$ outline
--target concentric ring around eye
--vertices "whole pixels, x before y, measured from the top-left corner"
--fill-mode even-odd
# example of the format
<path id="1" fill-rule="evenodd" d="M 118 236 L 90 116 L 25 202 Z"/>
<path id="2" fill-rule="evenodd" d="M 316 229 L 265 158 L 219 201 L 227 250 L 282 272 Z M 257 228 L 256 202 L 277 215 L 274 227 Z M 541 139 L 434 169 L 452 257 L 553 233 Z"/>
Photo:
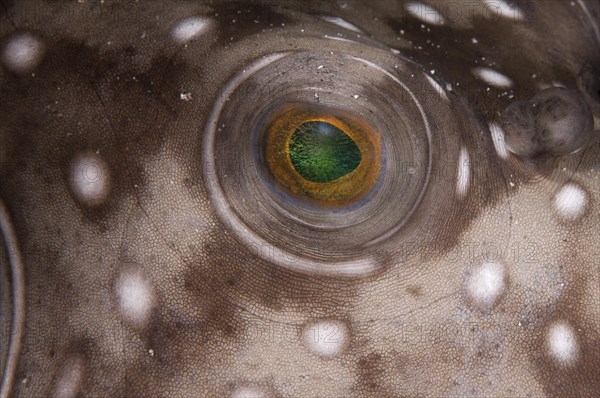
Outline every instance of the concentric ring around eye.
<path id="1" fill-rule="evenodd" d="M 450 108 L 444 108 L 444 114 L 426 113 L 437 107 L 430 85 L 413 77 L 422 75 L 418 66 L 406 60 L 392 73 L 380 64 L 398 64 L 398 58 L 383 51 L 371 51 L 374 61 L 343 53 L 323 52 L 275 53 L 248 65 L 227 84 L 218 98 L 208 123 L 203 146 L 203 173 L 210 197 L 221 219 L 231 231 L 255 253 L 267 260 L 293 270 L 326 275 L 357 276 L 368 274 L 384 266 L 386 259 L 397 250 L 399 232 L 408 224 L 428 189 L 433 155 L 439 160 L 444 138 L 431 136 L 430 123 L 458 129 L 449 118 Z M 326 129 L 344 143 L 346 149 L 339 153 L 326 144 L 306 144 L 310 133 L 303 130 Z M 343 183 L 356 178 L 356 184 L 336 198 L 334 190 L 327 191 L 326 186 L 349 187 Z M 454 179 L 435 191 L 453 191 Z M 416 233 L 413 225 L 404 237 Z M 337 164 L 355 156 L 345 166 Z M 428 200 L 426 206 L 433 207 L 436 201 Z M 326 173 L 317 178 L 309 173 Z M 303 155 L 306 162 L 298 166 Z"/>

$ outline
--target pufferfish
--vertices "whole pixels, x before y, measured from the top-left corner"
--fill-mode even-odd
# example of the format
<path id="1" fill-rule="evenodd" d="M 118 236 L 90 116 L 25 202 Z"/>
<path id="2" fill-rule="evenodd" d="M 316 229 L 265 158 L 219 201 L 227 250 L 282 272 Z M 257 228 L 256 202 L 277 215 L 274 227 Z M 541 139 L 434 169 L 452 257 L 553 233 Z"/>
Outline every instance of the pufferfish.
<path id="1" fill-rule="evenodd" d="M 0 269 L 0 397 L 600 397 L 600 133 L 600 3 L 586 0 L 382 1 L 145 1 L 86 0 L 58 1 L 0 1 Z"/>

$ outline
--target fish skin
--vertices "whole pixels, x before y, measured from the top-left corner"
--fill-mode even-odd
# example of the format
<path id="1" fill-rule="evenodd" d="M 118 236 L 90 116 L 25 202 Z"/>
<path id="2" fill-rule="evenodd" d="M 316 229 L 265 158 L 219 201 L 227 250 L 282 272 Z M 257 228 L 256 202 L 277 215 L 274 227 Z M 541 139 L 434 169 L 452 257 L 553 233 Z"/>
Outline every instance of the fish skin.
<path id="1" fill-rule="evenodd" d="M 94 1 L 51 2 L 33 1 L 0 1 L 0 214 L 2 252 L 0 259 L 0 367 L 3 371 L 0 397 L 273 396 L 501 396 L 594 397 L 600 395 L 600 270 L 599 252 L 600 138 L 599 130 L 600 6 L 595 1 L 433 2 L 230 2 L 176 1 L 146 2 Z M 319 229 L 302 228 L 282 211 L 266 221 L 258 205 L 254 218 L 241 214 L 246 232 L 229 216 L 243 203 L 227 193 L 236 192 L 250 203 L 258 196 L 243 185 L 227 185 L 219 169 L 215 187 L 210 167 L 243 159 L 245 146 L 224 149 L 215 161 L 207 140 L 213 130 L 217 141 L 237 134 L 235 117 L 253 114 L 262 104 L 290 94 L 298 76 L 314 80 L 316 88 L 305 96 L 316 107 L 341 101 L 344 106 L 415 137 L 422 133 L 409 91 L 418 97 L 431 132 L 426 146 L 399 150 L 403 157 L 415 153 L 415 164 L 406 161 L 391 180 L 425 185 L 414 207 L 405 206 L 397 226 L 377 222 L 328 237 Z M 593 135 L 584 147 L 571 154 L 534 159 L 515 155 L 503 145 L 499 128 L 502 112 L 515 101 L 526 101 L 553 85 L 577 91 L 594 115 Z M 272 73 L 272 81 L 289 81 L 289 87 L 275 85 L 259 99 L 260 85 L 237 92 L 223 91 L 237 79 L 243 84 L 285 64 L 292 57 L 300 58 L 283 77 Z M 369 216 L 395 219 L 392 199 L 364 212 Z M 369 258 L 369 267 L 348 271 L 346 258 Z M 430 151 L 433 168 L 424 167 L 420 151 Z M 242 181 L 243 168 L 232 168 L 229 178 Z M 363 91 L 342 98 L 338 96 L 356 86 Z M 405 127 L 391 122 L 397 115 L 403 112 Z M 328 223 L 337 216 L 328 210 L 320 214 Z M 219 204 L 220 192 L 234 210 Z M 385 72 L 407 85 L 405 92 Z M 501 76 L 510 79 L 510 87 L 501 87 Z M 507 3 L 516 4 L 519 10 L 502 8 Z M 224 125 L 213 124 L 212 114 Z"/>

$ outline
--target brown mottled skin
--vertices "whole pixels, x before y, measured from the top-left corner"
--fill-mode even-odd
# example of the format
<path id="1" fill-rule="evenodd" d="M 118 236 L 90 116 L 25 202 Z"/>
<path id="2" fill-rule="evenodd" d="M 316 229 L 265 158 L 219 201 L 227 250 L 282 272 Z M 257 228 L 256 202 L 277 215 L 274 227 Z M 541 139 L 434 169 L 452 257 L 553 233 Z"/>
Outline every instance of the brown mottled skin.
<path id="1" fill-rule="evenodd" d="M 427 25 L 406 13 L 402 2 L 320 2 L 72 1 L 0 1 L 0 47 L 18 32 L 32 32 L 44 45 L 43 59 L 28 73 L 16 72 L 0 63 L 0 197 L 4 205 L 0 286 L 0 368 L 7 372 L 10 341 L 22 332 L 12 377 L 2 377 L 2 397 L 218 397 L 259 391 L 265 396 L 306 397 L 444 397 L 600 397 L 600 135 L 598 131 L 600 50 L 598 2 L 590 1 L 514 1 L 525 10 L 525 20 L 498 17 L 456 2 L 460 15 L 441 26 Z M 363 232 L 359 225 L 338 242 L 324 234 L 320 259 L 329 274 L 283 267 L 272 252 L 260 253 L 225 221 L 207 181 L 204 147 L 210 116 L 224 86 L 252 62 L 275 52 L 318 54 L 290 73 L 289 78 L 320 66 L 320 53 L 346 53 L 369 59 L 405 80 L 420 98 L 431 125 L 431 148 L 437 171 L 412 214 L 390 236 L 376 253 L 372 272 L 352 276 L 336 274 L 334 256 L 363 254 L 363 248 L 342 246 Z M 512 101 L 525 100 L 555 83 L 578 91 L 597 119 L 590 143 L 573 154 L 543 160 L 498 156 L 489 127 Z M 100 203 L 87 202 L 74 194 L 72 162 L 81 153 L 97 154 L 105 163 L 109 192 Z M 306 325 L 321 321 L 346 325 L 341 351 L 330 357 L 319 356 L 301 336 Z M 504 266 L 503 290 L 490 302 L 478 301 L 468 288 L 478 266 L 487 258 Z M 133 321 L 119 304 L 119 281 L 132 274 L 148 287 L 147 317 Z M 575 221 L 562 216 L 554 198 L 566 182 L 576 184 L 587 195 L 584 210 Z M 569 324 L 576 338 L 576 356 L 563 364 L 553 353 L 550 332 L 557 321 Z M 265 229 L 254 230 L 276 249 L 283 246 L 301 257 L 313 254 L 293 246 L 295 224 L 279 215 L 271 221 L 289 227 L 279 238 Z M 184 44 L 173 39 L 172 30 L 180 21 L 193 16 L 207 17 L 210 28 Z M 376 81 L 365 86 L 355 104 L 367 104 L 381 93 L 386 103 L 403 105 L 406 97 Z M 498 89 L 476 78 L 470 70 L 478 66 L 490 67 L 513 79 L 513 89 Z M 457 160 L 462 146 L 469 154 L 470 179 L 465 197 L 456 194 Z M 320 82 L 342 88 L 361 76 L 332 72 Z M 23 301 L 15 291 L 16 252 L 23 261 Z M 337 16 L 360 28 L 361 34 L 323 20 L 320 16 Z M 444 101 L 424 78 L 424 72 L 437 80 L 449 99 Z M 17 305 L 24 305 L 24 329 L 14 331 Z M 244 92 L 243 104 L 256 106 L 253 92 Z M 374 237 L 386 233 L 373 226 Z M 328 101 L 326 89 L 319 100 Z M 244 114 L 246 105 L 233 113 Z"/>

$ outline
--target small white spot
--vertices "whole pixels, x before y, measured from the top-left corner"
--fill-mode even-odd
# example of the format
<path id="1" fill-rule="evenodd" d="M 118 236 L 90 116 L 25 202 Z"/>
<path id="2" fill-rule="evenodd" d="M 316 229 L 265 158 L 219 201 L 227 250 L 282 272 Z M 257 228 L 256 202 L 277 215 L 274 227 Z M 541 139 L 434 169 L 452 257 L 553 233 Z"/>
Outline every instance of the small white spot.
<path id="1" fill-rule="evenodd" d="M 184 92 L 180 93 L 180 99 L 185 101 L 189 101 L 192 100 L 192 93 L 188 92 Z"/>
<path id="2" fill-rule="evenodd" d="M 353 95 L 354 100 L 355 99 L 358 99 L 360 96 L 357 94 Z"/>
<path id="3" fill-rule="evenodd" d="M 466 148 L 462 147 L 460 152 L 458 164 L 457 179 L 457 185 L 456 190 L 459 197 L 463 197 L 467 192 L 469 186 L 470 178 L 470 161 L 468 152 Z"/>
<path id="4" fill-rule="evenodd" d="M 498 155 L 503 159 L 508 159 L 509 155 L 505 142 L 504 136 L 504 132 L 498 124 L 494 123 L 490 123 L 489 127 L 492 137 L 494 147 Z"/>
<path id="5" fill-rule="evenodd" d="M 511 19 L 515 21 L 521 21 L 525 19 L 524 15 L 518 7 L 510 5 L 506 1 L 502 0 L 484 0 L 484 2 L 487 6 L 487 8 L 495 14 L 501 17 Z"/>
<path id="6" fill-rule="evenodd" d="M 353 31 L 357 33 L 362 33 L 361 29 L 339 17 L 323 16 L 323 20 L 341 27 L 345 29 Z"/>
<path id="7" fill-rule="evenodd" d="M 138 326 L 143 325 L 148 319 L 152 309 L 154 301 L 152 289 L 148 280 L 142 274 L 140 270 L 125 270 L 118 278 L 116 285 L 116 290 L 119 309 L 125 318 Z"/>
<path id="8" fill-rule="evenodd" d="M 324 357 L 333 357 L 339 355 L 343 349 L 348 339 L 348 331 L 344 323 L 337 321 L 319 321 L 321 322 L 311 323 L 305 326 L 303 332 L 303 340 L 306 346 L 313 352 Z"/>
<path id="9" fill-rule="evenodd" d="M 578 345 L 574 329 L 567 323 L 562 320 L 551 325 L 548 331 L 547 339 L 550 355 L 562 365 L 571 365 L 576 360 L 578 353 Z"/>
<path id="10" fill-rule="evenodd" d="M 173 28 L 171 34 L 173 39 L 177 42 L 181 44 L 185 43 L 205 32 L 208 28 L 210 24 L 210 20 L 200 17 L 189 17 L 178 22 Z"/>
<path id="11" fill-rule="evenodd" d="M 567 220 L 575 220 L 581 217 L 585 211 L 587 203 L 587 194 L 582 188 L 575 184 L 571 183 L 566 183 L 555 196 L 555 206 L 559 214 Z"/>
<path id="12" fill-rule="evenodd" d="M 76 397 L 79 391 L 84 369 L 84 360 L 80 357 L 75 357 L 67 360 L 63 365 L 56 383 L 54 398 L 72 398 Z"/>
<path id="13" fill-rule="evenodd" d="M 503 265 L 495 262 L 485 262 L 481 265 L 473 270 L 467 281 L 467 292 L 470 298 L 477 304 L 483 307 L 488 308 L 492 306 L 498 299 L 505 289 L 506 283 L 506 277 Z"/>
<path id="14" fill-rule="evenodd" d="M 473 44 L 477 44 L 478 43 L 478 39 L 473 37 L 471 40 Z"/>
<path id="15" fill-rule="evenodd" d="M 319 70 L 323 68 L 324 66 L 323 65 L 319 65 L 317 68 L 317 70 Z"/>
<path id="16" fill-rule="evenodd" d="M 45 52 L 44 44 L 37 38 L 28 32 L 23 32 L 9 38 L 5 44 L 2 53 L 2 61 L 7 68 L 18 73 L 24 73 L 31 72 L 41 61 Z"/>
<path id="17" fill-rule="evenodd" d="M 426 74 L 424 74 L 427 80 L 430 84 L 435 90 L 444 100 L 448 100 L 447 94 L 444 90 L 433 78 Z"/>
<path id="18" fill-rule="evenodd" d="M 409 14 L 423 22 L 432 25 L 444 25 L 445 21 L 444 17 L 436 10 L 429 6 L 419 2 L 409 2 L 405 4 L 405 9 Z"/>
<path id="19" fill-rule="evenodd" d="M 100 204 L 105 201 L 110 192 L 110 174 L 108 166 L 104 160 L 99 155 L 95 153 L 88 152 L 77 156 L 72 163 L 70 180 L 72 190 L 79 201 L 88 205 L 92 206 Z"/>
<path id="20" fill-rule="evenodd" d="M 509 78 L 493 69 L 484 67 L 477 67 L 472 69 L 472 73 L 478 78 L 487 83 L 498 88 L 502 88 L 504 89 L 509 88 L 513 86 L 513 81 Z"/>

